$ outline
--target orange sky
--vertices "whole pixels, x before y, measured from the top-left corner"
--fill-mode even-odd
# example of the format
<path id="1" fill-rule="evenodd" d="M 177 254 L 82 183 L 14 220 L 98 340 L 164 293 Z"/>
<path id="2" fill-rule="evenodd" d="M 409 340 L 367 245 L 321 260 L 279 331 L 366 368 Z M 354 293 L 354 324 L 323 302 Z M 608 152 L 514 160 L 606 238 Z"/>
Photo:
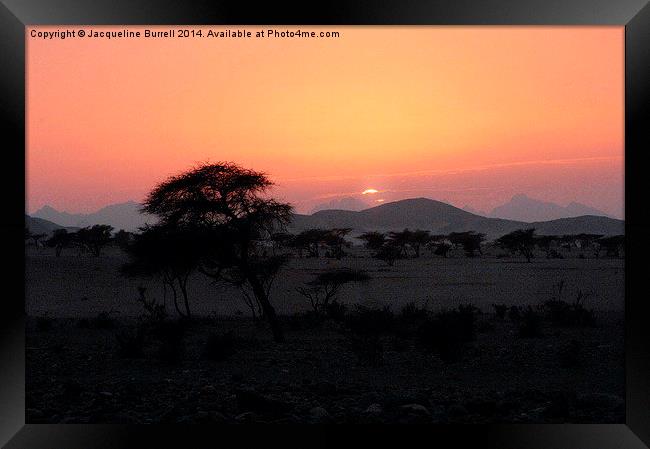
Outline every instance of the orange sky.
<path id="1" fill-rule="evenodd" d="M 623 204 L 623 62 L 623 27 L 299 27 L 303 30 L 340 31 L 341 38 L 133 39 L 77 38 L 44 40 L 27 35 L 27 209 L 33 211 L 46 204 L 61 210 L 88 212 L 110 203 L 141 199 L 155 183 L 200 161 L 230 160 L 266 172 L 280 184 L 275 193 L 294 203 L 301 212 L 338 196 L 355 196 L 370 202 L 424 196 L 487 210 L 519 193 L 564 204 L 575 199 L 621 217 Z M 82 27 L 86 29 L 120 30 L 126 27 Z M 379 193 L 360 196 L 368 188 L 378 189 Z M 66 29 L 62 27 L 37 27 L 38 31 Z M 253 32 L 270 27 L 244 27 Z"/>

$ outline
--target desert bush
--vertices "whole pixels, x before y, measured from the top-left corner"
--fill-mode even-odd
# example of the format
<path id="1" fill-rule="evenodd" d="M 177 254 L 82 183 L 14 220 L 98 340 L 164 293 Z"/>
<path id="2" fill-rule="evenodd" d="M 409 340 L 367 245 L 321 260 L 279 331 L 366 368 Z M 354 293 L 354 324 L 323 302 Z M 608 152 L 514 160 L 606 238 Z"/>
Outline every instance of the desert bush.
<path id="1" fill-rule="evenodd" d="M 337 301 L 333 301 L 326 306 L 325 310 L 327 318 L 328 318 L 334 321 L 344 321 L 346 314 L 347 309 L 346 305 Z"/>
<path id="2" fill-rule="evenodd" d="M 519 307 L 514 305 L 510 307 L 508 311 L 508 315 L 509 319 L 513 322 L 517 322 L 521 321 L 522 313 Z"/>
<path id="3" fill-rule="evenodd" d="M 203 351 L 203 357 L 210 360 L 217 361 L 225 360 L 231 357 L 236 351 L 236 340 L 232 332 L 228 332 L 222 334 L 214 333 L 209 336 L 205 344 Z"/>
<path id="4" fill-rule="evenodd" d="M 97 329 L 111 329 L 115 327 L 115 320 L 111 317 L 109 312 L 104 311 L 97 314 L 96 316 L 89 320 L 89 327 Z"/>
<path id="5" fill-rule="evenodd" d="M 583 345 L 579 340 L 572 339 L 568 344 L 560 348 L 557 354 L 558 360 L 561 367 L 566 368 L 572 368 L 580 366 L 582 364 L 583 354 Z"/>
<path id="6" fill-rule="evenodd" d="M 500 319 L 503 320 L 505 317 L 508 310 L 508 306 L 504 304 L 492 304 L 492 306 L 495 311 L 496 316 Z"/>
<path id="7" fill-rule="evenodd" d="M 288 319 L 288 325 L 290 329 L 295 331 L 304 330 L 314 329 L 320 327 L 322 324 L 324 319 L 322 314 L 310 310 L 310 311 L 294 313 Z"/>
<path id="8" fill-rule="evenodd" d="M 462 354 L 465 344 L 476 339 L 476 319 L 475 321 L 476 308 L 472 306 L 464 306 L 457 309 L 440 312 L 420 326 L 418 333 L 418 340 L 421 346 L 427 351 L 437 353 L 442 360 L 449 361 L 457 360 Z"/>
<path id="9" fill-rule="evenodd" d="M 142 319 L 149 322 L 160 322 L 165 320 L 168 316 L 166 312 L 165 304 L 158 304 L 155 298 L 150 300 L 146 300 L 146 287 L 140 286 L 138 288 L 139 297 L 138 295 L 138 300 L 142 305 L 143 309 L 143 313 L 141 316 Z"/>
<path id="10" fill-rule="evenodd" d="M 359 363 L 374 366 L 378 366 L 384 363 L 384 347 L 378 335 L 356 335 L 350 334 L 348 338 L 350 349 L 358 356 Z"/>
<path id="11" fill-rule="evenodd" d="M 594 326 L 596 322 L 593 309 L 588 309 L 582 304 L 582 300 L 587 296 L 582 291 L 578 290 L 576 298 L 572 304 L 560 299 L 552 299 L 544 302 L 540 307 L 547 318 L 554 324 L 562 326 Z"/>
<path id="12" fill-rule="evenodd" d="M 414 301 L 407 303 L 402 307 L 400 311 L 399 318 L 403 321 L 409 323 L 420 323 L 428 318 L 429 314 L 426 304 L 420 308 Z"/>
<path id="13" fill-rule="evenodd" d="M 140 358 L 144 356 L 145 332 L 141 326 L 137 326 L 136 329 L 125 329 L 115 335 L 118 344 L 119 354 L 121 357 L 131 359 L 136 358 Z"/>
<path id="14" fill-rule="evenodd" d="M 524 338 L 534 338 L 542 336 L 542 316 L 537 312 L 529 305 L 521 314 L 521 321 L 519 329 L 519 335 Z"/>
<path id="15" fill-rule="evenodd" d="M 378 308 L 374 308 L 363 306 L 358 306 L 352 314 L 348 315 L 347 322 L 347 326 L 353 333 L 361 335 L 377 335 L 390 332 L 393 328 L 394 322 L 394 315 L 389 306 Z"/>

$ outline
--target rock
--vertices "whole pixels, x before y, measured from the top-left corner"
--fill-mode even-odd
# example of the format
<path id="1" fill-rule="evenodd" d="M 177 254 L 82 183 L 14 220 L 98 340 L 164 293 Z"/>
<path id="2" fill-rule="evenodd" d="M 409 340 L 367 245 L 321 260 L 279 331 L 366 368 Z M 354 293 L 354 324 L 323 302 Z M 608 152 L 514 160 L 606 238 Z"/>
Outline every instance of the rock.
<path id="1" fill-rule="evenodd" d="M 312 422 L 317 423 L 323 423 L 329 421 L 331 417 L 327 410 L 323 407 L 317 406 L 309 410 L 309 414 Z"/>
<path id="2" fill-rule="evenodd" d="M 201 394 L 212 394 L 216 392 L 216 390 L 214 386 L 210 385 L 205 385 L 201 390 Z"/>
<path id="3" fill-rule="evenodd" d="M 314 389 L 317 393 L 325 396 L 334 395 L 338 392 L 336 384 L 328 381 L 323 381 L 314 385 Z"/>
<path id="4" fill-rule="evenodd" d="M 447 413 L 449 417 L 454 418 L 458 418 L 467 416 L 469 412 L 468 411 L 463 405 L 459 404 L 453 404 L 447 409 Z"/>
<path id="5" fill-rule="evenodd" d="M 427 408 L 422 405 L 414 403 L 412 404 L 407 404 L 400 407 L 400 410 L 405 413 L 407 413 L 426 416 L 431 416 L 431 414 Z"/>
<path id="6" fill-rule="evenodd" d="M 226 422 L 228 421 L 227 417 L 223 414 L 219 412 L 215 411 L 211 411 L 213 412 L 209 412 L 209 420 L 210 422 L 221 423 Z"/>
<path id="7" fill-rule="evenodd" d="M 497 405 L 495 401 L 477 399 L 469 402 L 465 404 L 466 409 L 471 413 L 480 415 L 485 416 L 492 416 L 496 413 L 497 409 Z"/>
<path id="8" fill-rule="evenodd" d="M 250 388 L 241 388 L 236 390 L 235 394 L 239 407 L 244 410 L 253 411 L 264 413 L 276 414 L 286 412 L 292 409 L 291 405 L 285 402 L 270 398 L 261 394 Z"/>
<path id="9" fill-rule="evenodd" d="M 252 423 L 256 421 L 257 417 L 254 413 L 250 412 L 245 412 L 235 417 L 235 420 L 239 423 Z"/>
<path id="10" fill-rule="evenodd" d="M 373 416 L 378 416 L 382 414 L 383 413 L 383 409 L 380 404 L 377 403 L 373 403 L 366 408 L 363 413 L 364 415 Z"/>

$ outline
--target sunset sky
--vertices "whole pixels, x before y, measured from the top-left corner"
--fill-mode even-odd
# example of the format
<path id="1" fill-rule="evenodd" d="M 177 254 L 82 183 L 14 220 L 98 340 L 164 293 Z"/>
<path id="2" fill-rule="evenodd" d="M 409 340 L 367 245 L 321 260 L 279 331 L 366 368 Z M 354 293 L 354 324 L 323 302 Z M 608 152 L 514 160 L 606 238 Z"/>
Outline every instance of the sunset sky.
<path id="1" fill-rule="evenodd" d="M 90 212 L 108 204 L 141 199 L 158 181 L 201 162 L 231 161 L 266 172 L 278 185 L 273 193 L 293 203 L 300 213 L 339 197 L 352 196 L 373 205 L 402 198 L 427 197 L 486 211 L 520 193 L 563 205 L 576 200 L 618 217 L 623 217 L 624 105 L 624 27 L 299 27 L 303 30 L 340 31 L 340 38 L 263 38 L 125 39 L 77 38 L 44 40 L 27 36 L 27 209 L 30 213 L 45 205 L 71 212 Z M 38 31 L 66 29 L 62 27 L 37 27 Z M 271 27 L 244 27 L 253 32 Z"/>

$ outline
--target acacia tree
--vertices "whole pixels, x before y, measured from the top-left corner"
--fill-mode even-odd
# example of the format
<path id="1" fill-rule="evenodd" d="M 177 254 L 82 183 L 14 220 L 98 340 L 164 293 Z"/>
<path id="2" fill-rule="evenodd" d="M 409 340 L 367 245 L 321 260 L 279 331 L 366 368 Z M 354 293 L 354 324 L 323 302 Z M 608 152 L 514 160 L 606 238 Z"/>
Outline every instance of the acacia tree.
<path id="1" fill-rule="evenodd" d="M 272 184 L 265 174 L 244 168 L 232 163 L 225 163 L 203 164 L 192 170 L 170 178 L 155 187 L 148 195 L 143 206 L 143 212 L 156 215 L 162 223 L 202 236 L 204 242 L 198 262 L 198 270 L 216 281 L 224 281 L 249 290 L 268 321 L 276 341 L 284 341 L 284 336 L 274 308 L 269 299 L 270 287 L 280 268 L 286 260 L 286 255 L 268 256 L 266 249 L 273 233 L 282 231 L 291 220 L 292 206 L 264 196 Z"/>
<path id="2" fill-rule="evenodd" d="M 45 242 L 47 246 L 55 248 L 55 256 L 59 258 L 61 254 L 64 247 L 71 245 L 74 239 L 75 233 L 68 233 L 66 229 L 57 229 L 53 231 L 52 236 Z"/>
<path id="3" fill-rule="evenodd" d="M 148 225 L 142 228 L 140 233 L 134 235 L 132 241 L 124 248 L 132 260 L 122 267 L 122 272 L 128 276 L 160 276 L 163 284 L 171 289 L 174 306 L 178 314 L 183 317 L 191 317 L 187 287 L 188 279 L 190 275 L 196 268 L 203 249 L 204 240 L 201 236 L 201 230 L 182 229 L 170 224 L 160 224 L 156 225 Z M 183 298 L 185 311 L 183 312 L 179 304 L 179 295 Z"/>
<path id="4" fill-rule="evenodd" d="M 100 256 L 101 249 L 111 241 L 111 234 L 113 227 L 109 225 L 98 225 L 100 224 L 89 227 L 83 228 L 76 232 L 76 241 L 82 248 L 90 252 L 96 257 Z"/>
<path id="5" fill-rule="evenodd" d="M 408 257 L 408 247 L 411 245 L 413 232 L 406 228 L 402 231 L 394 231 L 389 233 L 389 239 L 392 246 L 400 249 L 402 257 Z"/>
<path id="6" fill-rule="evenodd" d="M 334 269 L 323 272 L 317 275 L 316 278 L 308 282 L 305 287 L 298 287 L 296 291 L 309 300 L 315 312 L 320 313 L 324 308 L 326 309 L 336 296 L 343 285 L 354 282 L 367 282 L 370 278 L 366 272 L 361 270 L 355 270 L 348 268 L 342 268 L 340 269 Z"/>
<path id="7" fill-rule="evenodd" d="M 530 228 L 532 229 L 518 230 L 514 231 L 501 237 L 495 241 L 499 246 L 511 252 L 519 252 L 530 262 L 532 257 L 536 239 L 535 236 L 535 228 Z"/>
<path id="8" fill-rule="evenodd" d="M 396 260 L 402 257 L 403 251 L 402 249 L 390 240 L 389 240 L 378 250 L 374 257 L 385 262 L 390 266 L 394 266 Z"/>
<path id="9" fill-rule="evenodd" d="M 323 243 L 326 247 L 330 249 L 330 254 L 334 257 L 339 260 L 343 257 L 345 253 L 343 247 L 350 247 L 350 243 L 344 238 L 352 231 L 352 228 L 335 228 L 327 231 L 324 236 Z"/>
<path id="10" fill-rule="evenodd" d="M 448 235 L 448 240 L 454 245 L 461 245 L 463 248 L 467 257 L 474 257 L 477 250 L 479 254 L 482 254 L 481 244 L 485 239 L 485 234 L 472 231 L 468 231 L 464 232 L 453 232 Z"/>
<path id="11" fill-rule="evenodd" d="M 409 244 L 413 248 L 414 254 L 416 258 L 420 256 L 420 248 L 428 243 L 431 239 L 431 235 L 429 231 L 416 229 L 410 233 Z"/>
<path id="12" fill-rule="evenodd" d="M 364 246 L 368 249 L 376 251 L 382 247 L 386 240 L 386 235 L 383 233 L 375 231 L 372 231 L 361 234 L 358 238 L 364 241 Z"/>

